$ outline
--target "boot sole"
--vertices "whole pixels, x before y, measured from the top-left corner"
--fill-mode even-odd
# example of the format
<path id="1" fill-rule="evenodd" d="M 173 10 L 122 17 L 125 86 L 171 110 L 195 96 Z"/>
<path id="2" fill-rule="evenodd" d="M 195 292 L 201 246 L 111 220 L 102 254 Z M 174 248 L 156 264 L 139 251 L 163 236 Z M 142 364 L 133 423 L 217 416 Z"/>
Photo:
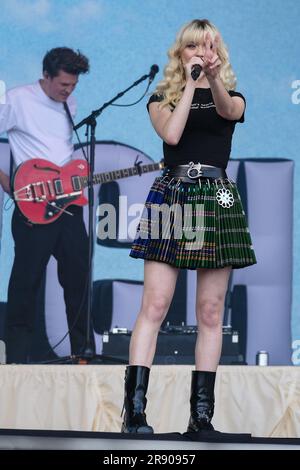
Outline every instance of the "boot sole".
<path id="1" fill-rule="evenodd" d="M 197 428 L 189 427 L 187 428 L 187 432 L 192 433 L 197 433 L 203 431 L 214 431 L 214 428 L 211 424 L 211 427 L 204 427 L 196 429 Z"/>
<path id="2" fill-rule="evenodd" d="M 121 431 L 122 433 L 126 433 L 147 434 L 153 434 L 154 432 L 153 428 L 149 426 L 143 426 L 139 427 L 127 428 L 124 426 L 122 426 Z"/>

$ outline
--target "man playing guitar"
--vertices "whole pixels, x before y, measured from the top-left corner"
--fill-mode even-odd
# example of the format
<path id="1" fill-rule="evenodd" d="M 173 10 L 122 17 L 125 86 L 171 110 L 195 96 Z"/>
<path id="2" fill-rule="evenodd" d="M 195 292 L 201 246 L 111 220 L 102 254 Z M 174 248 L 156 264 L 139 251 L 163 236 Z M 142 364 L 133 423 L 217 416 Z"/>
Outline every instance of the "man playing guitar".
<path id="1" fill-rule="evenodd" d="M 9 284 L 5 337 L 8 363 L 25 363 L 29 360 L 32 335 L 35 323 L 35 311 L 37 292 L 51 255 L 57 259 L 59 281 L 63 288 L 69 329 L 72 354 L 79 354 L 85 345 L 86 329 L 88 262 L 88 239 L 83 219 L 83 208 L 77 205 L 69 205 L 67 211 L 62 213 L 53 223 L 45 225 L 30 223 L 16 205 L 12 219 L 12 230 L 15 246 L 15 256 Z M 76 105 L 72 94 L 78 82 L 79 75 L 87 73 L 89 69 L 89 60 L 78 51 L 63 47 L 50 50 L 43 59 L 43 78 L 31 85 L 17 87 L 7 92 L 5 98 L 0 105 L 0 134 L 7 133 L 16 167 L 38 157 L 60 167 L 70 161 L 73 153 L 72 136 L 72 128 L 63 103 L 67 103 L 73 117 L 75 113 Z M 10 192 L 8 176 L 0 172 L 0 183 L 5 191 Z M 93 338 L 90 339 L 94 347 Z"/>

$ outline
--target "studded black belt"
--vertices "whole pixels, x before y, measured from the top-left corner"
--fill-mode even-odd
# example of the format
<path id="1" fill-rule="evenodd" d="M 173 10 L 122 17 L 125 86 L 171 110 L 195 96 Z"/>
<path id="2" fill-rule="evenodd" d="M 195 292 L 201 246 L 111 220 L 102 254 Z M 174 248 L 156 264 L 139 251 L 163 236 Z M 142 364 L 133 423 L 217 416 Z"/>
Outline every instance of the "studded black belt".
<path id="1" fill-rule="evenodd" d="M 163 175 L 176 178 L 176 177 L 182 179 L 182 181 L 192 183 L 196 183 L 200 178 L 204 178 L 219 179 L 219 178 L 226 179 L 227 177 L 226 171 L 222 168 L 195 163 L 191 162 L 190 164 L 186 165 L 178 165 L 174 167 L 167 167 L 164 171 Z"/>

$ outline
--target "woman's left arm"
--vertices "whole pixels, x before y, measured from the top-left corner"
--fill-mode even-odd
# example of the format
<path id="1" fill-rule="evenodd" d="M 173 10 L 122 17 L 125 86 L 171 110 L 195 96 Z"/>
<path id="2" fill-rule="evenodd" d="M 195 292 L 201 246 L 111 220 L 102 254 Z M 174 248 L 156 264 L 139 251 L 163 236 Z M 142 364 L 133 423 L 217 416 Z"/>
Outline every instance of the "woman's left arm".
<path id="1" fill-rule="evenodd" d="M 230 120 L 239 120 L 243 114 L 245 107 L 245 101 L 240 97 L 231 97 L 225 88 L 220 78 L 219 73 L 221 65 L 221 61 L 217 54 L 217 47 L 219 40 L 218 35 L 213 42 L 211 37 L 208 32 L 205 41 L 205 52 L 203 60 L 204 63 L 203 70 L 210 85 L 211 90 L 216 108 L 217 113 L 224 118 Z"/>

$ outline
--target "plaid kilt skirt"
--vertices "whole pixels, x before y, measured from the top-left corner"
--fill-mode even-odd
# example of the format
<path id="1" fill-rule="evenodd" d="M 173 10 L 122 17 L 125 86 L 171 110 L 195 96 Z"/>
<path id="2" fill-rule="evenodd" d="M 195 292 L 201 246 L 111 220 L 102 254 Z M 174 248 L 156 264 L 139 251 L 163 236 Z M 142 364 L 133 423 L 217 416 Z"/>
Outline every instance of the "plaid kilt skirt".
<path id="1" fill-rule="evenodd" d="M 202 179 L 200 183 L 187 183 L 178 178 L 172 178 L 168 176 L 161 176 L 156 178 L 150 190 L 130 253 L 130 257 L 163 262 L 167 263 L 177 268 L 197 269 L 202 268 L 222 268 L 228 266 L 235 268 L 242 268 L 256 263 L 255 253 L 252 246 L 251 239 L 240 197 L 235 183 L 227 179 L 217 180 Z"/>

